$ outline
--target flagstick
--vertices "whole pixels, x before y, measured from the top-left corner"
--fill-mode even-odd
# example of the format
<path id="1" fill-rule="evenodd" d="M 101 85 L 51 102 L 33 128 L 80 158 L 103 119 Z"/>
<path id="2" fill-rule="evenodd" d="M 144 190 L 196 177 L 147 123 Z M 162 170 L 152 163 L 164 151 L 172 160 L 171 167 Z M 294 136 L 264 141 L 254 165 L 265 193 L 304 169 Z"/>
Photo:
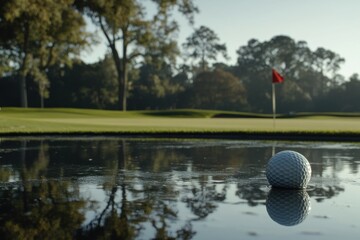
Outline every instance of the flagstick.
<path id="1" fill-rule="evenodd" d="M 272 149 L 272 156 L 276 155 L 275 154 L 276 149 L 275 148 L 275 142 L 273 142 Z"/>
<path id="2" fill-rule="evenodd" d="M 273 127 L 275 130 L 276 126 L 276 122 L 275 124 L 276 116 L 276 100 L 275 87 L 275 83 L 272 83 L 272 99 L 273 115 Z"/>

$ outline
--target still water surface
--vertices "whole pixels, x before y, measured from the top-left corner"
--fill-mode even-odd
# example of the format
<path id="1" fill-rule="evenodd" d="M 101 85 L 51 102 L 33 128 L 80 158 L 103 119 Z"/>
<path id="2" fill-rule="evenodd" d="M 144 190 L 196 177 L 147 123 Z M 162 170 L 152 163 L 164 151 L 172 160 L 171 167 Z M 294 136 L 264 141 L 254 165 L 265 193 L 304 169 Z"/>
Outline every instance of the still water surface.
<path id="1" fill-rule="evenodd" d="M 37 138 L 33 139 L 3 138 L 0 142 L 0 237 L 6 239 L 112 239 L 257 239 L 358 239 L 360 232 L 360 144 L 346 143 L 206 140 L 145 139 L 97 138 Z M 272 190 L 268 185 L 265 175 L 265 167 L 272 154 L 283 150 L 296 150 L 308 158 L 312 168 L 312 178 L 306 191 Z"/>

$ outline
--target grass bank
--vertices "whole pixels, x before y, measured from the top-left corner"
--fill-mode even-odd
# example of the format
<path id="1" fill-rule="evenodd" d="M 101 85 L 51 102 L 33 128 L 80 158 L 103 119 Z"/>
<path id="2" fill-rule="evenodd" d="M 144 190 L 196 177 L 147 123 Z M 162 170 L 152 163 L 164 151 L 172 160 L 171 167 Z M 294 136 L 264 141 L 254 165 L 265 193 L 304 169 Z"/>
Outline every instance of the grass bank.
<path id="1" fill-rule="evenodd" d="M 319 114 L 309 113 L 303 113 L 287 115 L 279 115 L 274 129 L 272 115 L 218 111 L 196 110 L 152 111 L 130 111 L 126 112 L 84 109 L 50 108 L 42 109 L 30 108 L 26 109 L 18 108 L 2 108 L 0 112 L 0 135 L 6 136 L 17 135 L 36 135 L 57 134 L 61 135 L 72 134 L 97 134 L 150 135 L 183 136 L 203 136 L 234 137 L 239 138 L 260 136 L 272 138 L 276 137 L 288 139 L 294 137 L 314 138 L 316 137 L 341 139 L 348 138 L 357 141 L 360 137 L 360 114 L 323 113 Z"/>

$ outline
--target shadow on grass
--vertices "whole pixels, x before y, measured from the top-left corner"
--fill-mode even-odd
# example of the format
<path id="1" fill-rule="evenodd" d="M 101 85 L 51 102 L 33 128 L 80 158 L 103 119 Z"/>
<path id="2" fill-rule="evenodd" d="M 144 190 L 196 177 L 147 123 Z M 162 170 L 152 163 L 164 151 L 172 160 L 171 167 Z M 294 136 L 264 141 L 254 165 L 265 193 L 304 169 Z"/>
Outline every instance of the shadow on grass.
<path id="1" fill-rule="evenodd" d="M 330 112 L 322 112 L 324 113 L 318 112 L 314 113 L 310 112 L 303 112 L 301 113 L 276 114 L 276 118 L 282 119 L 297 118 L 303 118 L 332 117 L 352 117 L 356 118 L 360 117 L 360 113 L 352 113 Z M 246 113 L 228 113 L 224 113 L 213 114 L 212 118 L 273 118 L 273 114 L 268 114 Z"/>
<path id="2" fill-rule="evenodd" d="M 210 117 L 212 116 L 212 112 L 205 111 L 201 110 L 168 110 L 164 111 L 145 111 L 141 113 L 144 115 L 149 116 L 166 117 L 170 117 L 197 118 L 203 118 Z"/>

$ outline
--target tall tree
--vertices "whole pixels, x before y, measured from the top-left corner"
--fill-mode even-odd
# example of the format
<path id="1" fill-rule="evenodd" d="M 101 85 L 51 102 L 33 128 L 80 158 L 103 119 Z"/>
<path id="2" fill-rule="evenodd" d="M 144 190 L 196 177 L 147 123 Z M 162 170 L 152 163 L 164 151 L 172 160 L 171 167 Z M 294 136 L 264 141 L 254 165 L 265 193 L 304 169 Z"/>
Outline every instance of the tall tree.
<path id="1" fill-rule="evenodd" d="M 149 20 L 145 13 L 145 9 L 142 1 L 136 0 L 111 0 L 107 1 L 99 0 L 83 0 L 83 6 L 95 24 L 99 26 L 105 37 L 108 45 L 111 51 L 118 75 L 119 89 L 118 91 L 120 104 L 119 109 L 125 111 L 127 107 L 128 68 L 128 64 L 137 57 L 146 55 L 148 47 L 158 47 L 159 51 L 164 49 L 162 44 L 157 45 L 153 43 L 164 43 L 163 40 L 170 36 L 178 29 L 176 22 L 172 21 L 169 14 L 175 7 L 192 21 L 193 14 L 198 10 L 191 0 L 154 0 L 148 1 L 155 3 L 157 7 L 157 11 L 153 18 Z M 164 37 L 160 38 L 154 34 L 152 26 L 157 26 L 162 29 L 162 33 Z M 174 46 L 173 44 L 165 44 L 169 47 Z"/>
<path id="2" fill-rule="evenodd" d="M 28 107 L 27 90 L 27 78 L 31 75 L 39 84 L 39 91 L 41 96 L 45 96 L 45 89 L 48 81 L 44 72 L 48 67 L 56 62 L 67 63 L 71 55 L 72 56 L 80 53 L 81 47 L 86 43 L 84 27 L 85 23 L 81 15 L 72 6 L 74 0 L 46 0 L 42 1 L 34 0 L 3 0 L 0 6 L 0 20 L 1 18 L 0 30 L 3 34 L 0 38 L 0 42 L 3 48 L 11 59 L 11 63 L 16 69 L 20 78 L 21 107 Z"/>
<path id="3" fill-rule="evenodd" d="M 195 59 L 200 59 L 200 64 L 202 71 L 205 71 L 208 60 L 216 60 L 218 54 L 222 54 L 224 58 L 228 58 L 227 53 L 226 45 L 219 42 L 220 40 L 216 33 L 208 27 L 204 26 L 199 26 L 201 28 L 195 29 L 194 33 L 187 38 L 183 46 L 187 52 L 187 55 Z"/>

